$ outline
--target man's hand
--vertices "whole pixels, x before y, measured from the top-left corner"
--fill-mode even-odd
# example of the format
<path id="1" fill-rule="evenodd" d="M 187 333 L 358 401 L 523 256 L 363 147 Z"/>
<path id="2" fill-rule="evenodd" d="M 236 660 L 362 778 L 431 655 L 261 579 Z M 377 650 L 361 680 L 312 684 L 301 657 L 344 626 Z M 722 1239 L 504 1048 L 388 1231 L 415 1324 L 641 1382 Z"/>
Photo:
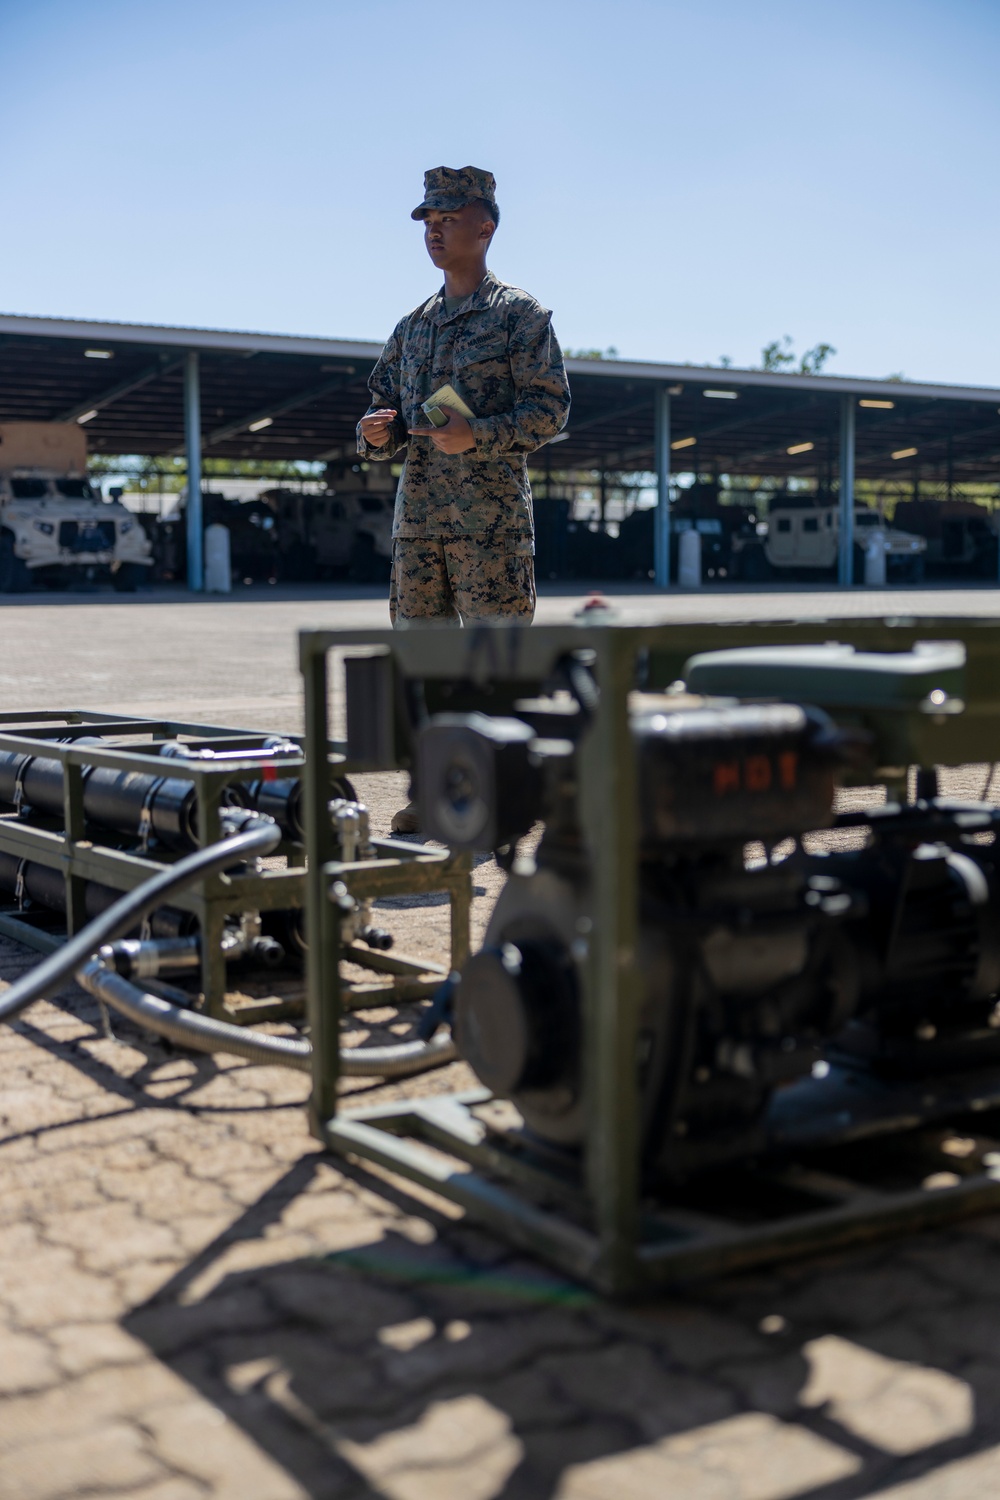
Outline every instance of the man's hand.
<path id="1" fill-rule="evenodd" d="M 426 427 L 408 430 L 411 436 L 428 437 L 439 451 L 449 454 L 457 454 L 469 451 L 475 447 L 475 439 L 468 420 L 455 411 L 448 411 L 446 425 L 442 427 Z"/>
<path id="2" fill-rule="evenodd" d="M 369 445 L 376 448 L 380 448 L 386 445 L 390 439 L 390 426 L 397 413 L 395 409 L 385 408 L 361 418 L 360 424 L 362 435 Z"/>

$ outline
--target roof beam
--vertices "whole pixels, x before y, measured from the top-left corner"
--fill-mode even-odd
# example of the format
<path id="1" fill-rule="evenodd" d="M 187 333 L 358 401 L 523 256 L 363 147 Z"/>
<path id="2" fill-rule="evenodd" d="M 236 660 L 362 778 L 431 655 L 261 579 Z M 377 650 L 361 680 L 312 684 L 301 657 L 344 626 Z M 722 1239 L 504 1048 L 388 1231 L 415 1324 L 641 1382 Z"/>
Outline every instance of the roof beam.
<path id="1" fill-rule="evenodd" d="M 122 397 L 139 389 L 180 366 L 181 362 L 166 355 L 161 355 L 156 362 L 136 375 L 128 377 L 93 397 L 89 397 L 51 418 L 55 422 L 73 422 L 89 411 L 100 411 Z"/>
<path id="2" fill-rule="evenodd" d="M 857 464 L 870 466 L 892 460 L 891 452 L 865 444 L 860 440 L 865 433 L 878 426 L 879 422 L 871 422 L 860 431 L 856 440 Z M 928 450 L 944 448 L 948 442 L 947 437 L 921 439 L 919 432 L 912 431 L 909 435 L 918 450 L 918 455 L 922 460 L 928 456 Z M 953 434 L 953 441 L 957 443 L 968 439 L 995 435 L 1000 445 L 1000 419 L 991 425 Z M 750 454 L 741 456 L 738 461 L 743 465 L 763 461 L 775 455 L 780 456 L 783 444 L 760 449 Z M 905 430 L 898 435 L 900 444 L 906 441 Z M 884 420 L 888 422 L 893 419 L 886 413 Z"/>
<path id="3" fill-rule="evenodd" d="M 575 437 L 579 433 L 597 426 L 616 421 L 641 411 L 645 412 L 649 410 L 650 403 L 648 394 L 641 400 L 632 402 L 628 405 L 609 411 L 602 412 L 598 415 L 577 423 L 571 423 L 566 431 L 566 438 Z"/>
<path id="4" fill-rule="evenodd" d="M 207 434 L 203 442 L 203 448 L 222 442 L 248 429 L 252 424 L 269 418 L 273 419 L 308 404 L 351 383 L 355 370 L 353 366 L 347 366 L 337 377 L 317 386 L 310 386 L 281 401 L 271 403 L 234 421 L 217 428 Z"/>
<path id="5" fill-rule="evenodd" d="M 783 420 L 789 416 L 798 415 L 815 407 L 816 399 L 814 393 L 804 408 L 801 403 L 780 408 L 774 412 L 758 411 L 717 423 L 696 433 L 699 445 L 705 440 L 743 427 Z M 652 436 L 649 442 L 631 447 L 618 453 L 609 455 L 605 463 L 605 467 L 613 468 L 652 451 Z M 573 430 L 574 434 L 579 428 Z"/>

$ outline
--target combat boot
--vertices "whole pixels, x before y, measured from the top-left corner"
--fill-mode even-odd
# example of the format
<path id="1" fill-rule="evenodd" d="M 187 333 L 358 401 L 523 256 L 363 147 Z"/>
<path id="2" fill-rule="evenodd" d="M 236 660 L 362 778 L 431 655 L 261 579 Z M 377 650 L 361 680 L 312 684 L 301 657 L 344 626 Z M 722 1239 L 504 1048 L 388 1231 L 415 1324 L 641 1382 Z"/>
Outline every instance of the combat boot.
<path id="1" fill-rule="evenodd" d="M 404 835 L 412 835 L 420 833 L 420 821 L 417 806 L 414 801 L 410 801 L 405 807 L 399 810 L 393 815 L 390 826 L 392 834 Z"/>

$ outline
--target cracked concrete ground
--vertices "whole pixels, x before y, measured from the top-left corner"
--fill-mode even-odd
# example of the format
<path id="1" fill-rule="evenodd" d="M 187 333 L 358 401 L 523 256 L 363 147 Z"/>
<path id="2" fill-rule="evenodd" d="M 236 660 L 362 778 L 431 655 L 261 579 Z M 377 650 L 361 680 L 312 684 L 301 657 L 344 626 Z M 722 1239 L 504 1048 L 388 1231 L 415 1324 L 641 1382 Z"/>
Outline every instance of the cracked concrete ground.
<path id="1" fill-rule="evenodd" d="M 303 1082 L 295 1073 L 170 1051 L 120 1020 L 107 1038 L 93 1002 L 72 987 L 0 1032 L 0 1494 L 3 1500 L 363 1500 L 861 1500 L 995 1500 L 1000 1490 L 1000 1217 L 702 1286 L 692 1293 L 625 1306 L 608 1304 L 464 1224 L 324 1155 L 306 1133 Z M 296 623 L 356 623 L 370 602 L 253 600 L 222 604 L 92 603 L 4 607 L 7 641 L 31 642 L 31 652 L 5 654 L 3 707 L 101 707 L 294 729 L 300 716 L 292 634 Z M 393 913 L 409 947 L 440 948 L 440 907 Z M 404 789 L 397 778 L 368 778 L 362 788 L 383 828 Z M 9 982 L 36 959 L 12 943 L 0 943 L 0 975 Z M 477 922 L 482 922 L 499 877 L 488 862 L 477 870 Z M 463 1076 L 459 1065 L 410 1086 L 442 1089 Z"/>

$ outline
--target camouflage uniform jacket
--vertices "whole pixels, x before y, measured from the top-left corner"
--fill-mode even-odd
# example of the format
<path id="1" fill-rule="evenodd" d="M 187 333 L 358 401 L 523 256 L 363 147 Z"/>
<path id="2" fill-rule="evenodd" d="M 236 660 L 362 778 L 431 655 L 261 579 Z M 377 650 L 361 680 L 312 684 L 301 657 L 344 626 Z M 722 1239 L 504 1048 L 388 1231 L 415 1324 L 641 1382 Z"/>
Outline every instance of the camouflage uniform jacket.
<path id="1" fill-rule="evenodd" d="M 399 413 L 391 425 L 389 442 L 380 449 L 367 445 L 358 428 L 358 451 L 364 459 L 388 461 L 404 450 L 406 454 L 396 500 L 393 536 L 423 538 L 475 536 L 530 541 L 534 531 L 526 458 L 563 429 L 568 417 L 570 398 L 561 350 L 551 326 L 551 314 L 525 292 L 503 284 L 489 271 L 477 290 L 449 317 L 440 292 L 400 321 L 386 345 L 368 381 L 373 411 L 389 406 Z M 476 447 L 458 455 L 439 452 L 428 437 L 408 439 L 407 428 L 431 427 L 420 405 L 444 384 L 451 384 L 475 414 L 471 424 Z"/>

